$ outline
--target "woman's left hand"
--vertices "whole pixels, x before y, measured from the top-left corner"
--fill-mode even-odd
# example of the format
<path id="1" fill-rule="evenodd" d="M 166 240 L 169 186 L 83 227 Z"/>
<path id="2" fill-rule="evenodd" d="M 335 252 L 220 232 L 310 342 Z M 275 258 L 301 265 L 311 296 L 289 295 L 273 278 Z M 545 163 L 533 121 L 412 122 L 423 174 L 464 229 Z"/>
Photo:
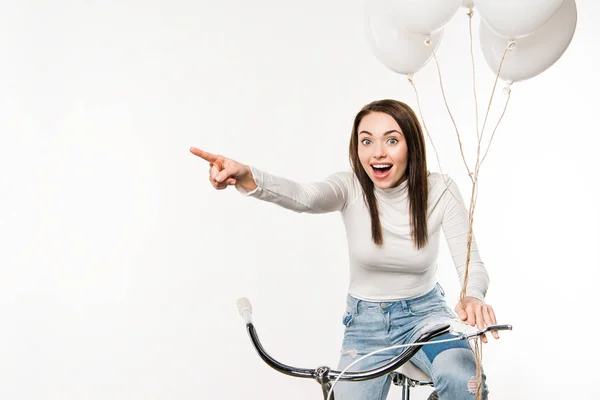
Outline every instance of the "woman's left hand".
<path id="1" fill-rule="evenodd" d="M 496 317 L 492 307 L 479 299 L 474 297 L 466 296 L 464 299 L 464 303 L 459 301 L 455 308 L 456 311 L 459 318 L 472 326 L 477 326 L 478 329 L 481 330 L 488 326 L 496 324 Z M 491 331 L 494 338 L 499 339 L 499 335 L 497 331 Z M 482 342 L 487 343 L 487 338 L 485 334 L 482 337 Z"/>

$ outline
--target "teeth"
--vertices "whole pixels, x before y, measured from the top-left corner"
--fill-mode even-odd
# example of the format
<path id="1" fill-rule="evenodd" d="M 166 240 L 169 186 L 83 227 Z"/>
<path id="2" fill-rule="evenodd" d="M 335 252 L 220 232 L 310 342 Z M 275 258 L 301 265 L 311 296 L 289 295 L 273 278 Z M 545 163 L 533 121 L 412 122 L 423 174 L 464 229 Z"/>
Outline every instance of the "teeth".
<path id="1" fill-rule="evenodd" d="M 373 165 L 373 167 L 377 169 L 381 169 L 389 167 L 391 167 L 391 165 L 389 164 L 382 164 L 380 165 Z"/>

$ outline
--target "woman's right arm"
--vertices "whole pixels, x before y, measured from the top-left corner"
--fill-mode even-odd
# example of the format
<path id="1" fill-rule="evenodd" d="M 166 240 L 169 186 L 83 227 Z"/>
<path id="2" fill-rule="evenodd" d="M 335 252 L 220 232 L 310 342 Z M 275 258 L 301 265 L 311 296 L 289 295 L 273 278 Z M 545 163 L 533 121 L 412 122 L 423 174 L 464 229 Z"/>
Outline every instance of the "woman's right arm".
<path id="1" fill-rule="evenodd" d="M 320 181 L 305 183 L 300 183 L 278 176 L 270 174 L 255 167 L 249 167 L 253 178 L 254 185 L 249 184 L 235 184 L 236 188 L 242 193 L 261 200 L 273 203 L 285 208 L 296 212 L 317 213 L 325 213 L 343 210 L 348 202 L 349 185 L 353 184 L 350 172 L 346 173 L 342 172 L 332 174 Z M 252 185 L 254 189 L 248 190 Z"/>
<path id="2" fill-rule="evenodd" d="M 285 208 L 296 212 L 317 213 L 324 213 L 343 210 L 347 204 L 352 183 L 352 172 L 341 172 L 330 175 L 322 181 L 307 183 L 300 183 L 281 177 L 270 174 L 257 168 L 242 164 L 224 157 L 211 154 L 192 147 L 190 151 L 210 163 L 210 181 L 216 189 L 223 189 L 233 184 L 239 192 L 255 198 L 273 203 Z"/>

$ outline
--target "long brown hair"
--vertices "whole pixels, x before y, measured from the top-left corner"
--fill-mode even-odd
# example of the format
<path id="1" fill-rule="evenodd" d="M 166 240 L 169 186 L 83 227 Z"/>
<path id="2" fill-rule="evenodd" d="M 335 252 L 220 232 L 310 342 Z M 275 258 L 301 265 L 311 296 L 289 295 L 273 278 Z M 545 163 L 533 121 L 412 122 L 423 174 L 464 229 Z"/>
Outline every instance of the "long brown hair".
<path id="1" fill-rule="evenodd" d="M 350 164 L 362 187 L 364 200 L 369 210 L 371 221 L 372 240 L 379 246 L 383 243 L 382 230 L 377 202 L 374 191 L 374 184 L 362 166 L 358 154 L 358 127 L 363 117 L 373 112 L 382 112 L 388 114 L 398 123 L 407 144 L 408 160 L 405 175 L 407 180 L 409 208 L 410 212 L 411 234 L 413 242 L 418 249 L 422 248 L 428 243 L 427 226 L 427 210 L 428 188 L 425 140 L 421 126 L 415 113 L 408 105 L 396 100 L 385 99 L 372 102 L 366 105 L 359 111 L 354 120 L 349 147 Z"/>

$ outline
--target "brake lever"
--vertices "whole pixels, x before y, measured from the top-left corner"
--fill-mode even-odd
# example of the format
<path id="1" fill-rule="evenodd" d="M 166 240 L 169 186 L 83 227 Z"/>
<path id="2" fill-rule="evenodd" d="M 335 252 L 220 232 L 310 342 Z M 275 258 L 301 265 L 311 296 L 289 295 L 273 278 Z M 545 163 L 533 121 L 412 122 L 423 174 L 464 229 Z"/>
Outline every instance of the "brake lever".
<path id="1" fill-rule="evenodd" d="M 499 324 L 487 326 L 485 329 L 481 330 L 457 320 L 453 320 L 451 324 L 451 334 L 461 337 L 461 339 L 469 339 L 493 331 L 512 330 L 512 325 L 506 324 Z"/>
<path id="2" fill-rule="evenodd" d="M 496 325 L 491 325 L 480 331 L 481 333 L 485 333 L 491 331 L 497 331 L 508 330 L 512 330 L 512 325 L 506 324 L 498 324 Z"/>

